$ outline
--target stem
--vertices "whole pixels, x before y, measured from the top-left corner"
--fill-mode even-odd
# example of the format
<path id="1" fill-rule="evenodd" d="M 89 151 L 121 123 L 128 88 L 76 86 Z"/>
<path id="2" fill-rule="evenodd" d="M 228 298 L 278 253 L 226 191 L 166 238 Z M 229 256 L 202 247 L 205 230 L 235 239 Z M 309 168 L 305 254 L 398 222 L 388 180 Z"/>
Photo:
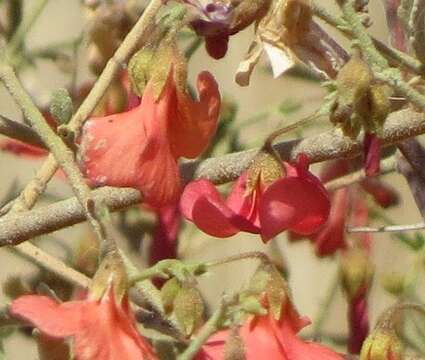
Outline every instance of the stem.
<path id="1" fill-rule="evenodd" d="M 273 142 L 280 136 L 288 132 L 296 129 L 302 126 L 307 124 L 313 120 L 317 117 L 316 113 L 287 126 L 281 128 L 271 133 L 266 139 L 263 147 L 269 149 L 273 148 Z"/>
<path id="2" fill-rule="evenodd" d="M 235 255 L 224 258 L 211 261 L 204 263 L 207 268 L 211 267 L 224 265 L 229 263 L 238 261 L 243 260 L 259 260 L 263 263 L 270 263 L 270 259 L 269 258 L 266 254 L 262 252 L 255 251 L 253 252 L 249 252 Z"/>
<path id="3" fill-rule="evenodd" d="M 216 332 L 223 317 L 227 308 L 232 301 L 225 298 L 223 298 L 219 306 L 213 314 L 200 330 L 196 338 L 191 342 L 189 346 L 182 354 L 177 357 L 177 360 L 190 360 L 194 358 L 208 338 Z"/>
<path id="4" fill-rule="evenodd" d="M 24 18 L 20 23 L 18 27 L 12 37 L 7 47 L 7 52 L 10 59 L 13 58 L 23 45 L 26 36 L 29 31 L 39 16 L 49 0 L 36 0 L 36 3 L 34 4 L 28 17 Z"/>
<path id="5" fill-rule="evenodd" d="M 33 145 L 41 147 L 45 147 L 43 142 L 36 132 L 28 126 L 9 119 L 1 115 L 0 116 L 0 134 L 4 135 L 11 138 Z"/>
<path id="6" fill-rule="evenodd" d="M 333 191 L 343 187 L 345 187 L 364 180 L 368 177 L 365 173 L 364 169 L 359 170 L 352 173 L 330 181 L 325 184 L 326 189 L 329 191 Z M 380 175 L 388 174 L 397 170 L 397 162 L 394 157 L 390 157 L 381 161 L 380 171 Z"/>
<path id="7" fill-rule="evenodd" d="M 66 264 L 52 256 L 46 253 L 31 243 L 27 242 L 12 248 L 22 255 L 31 259 L 34 263 L 43 268 L 44 268 L 60 277 L 61 278 L 74 284 L 82 288 L 88 288 L 92 280 L 83 274 L 66 265 Z"/>
<path id="8" fill-rule="evenodd" d="M 420 230 L 425 229 L 425 222 L 421 222 L 419 223 L 414 224 L 396 225 L 392 225 L 377 227 L 370 227 L 366 226 L 362 227 L 350 227 L 346 230 L 350 233 L 375 233 L 398 232 L 403 232 Z"/>

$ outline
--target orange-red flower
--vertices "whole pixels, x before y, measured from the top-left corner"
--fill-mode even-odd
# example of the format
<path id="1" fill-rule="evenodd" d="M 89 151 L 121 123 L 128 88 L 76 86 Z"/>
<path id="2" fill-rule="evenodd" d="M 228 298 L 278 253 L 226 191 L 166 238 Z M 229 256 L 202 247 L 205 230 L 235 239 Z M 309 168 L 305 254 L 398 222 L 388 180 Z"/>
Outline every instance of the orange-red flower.
<path id="1" fill-rule="evenodd" d="M 134 319 L 129 307 L 128 298 L 124 297 L 120 303 L 116 302 L 115 295 L 111 286 L 101 299 L 97 300 L 88 299 L 84 300 L 59 303 L 45 296 L 31 295 L 23 296 L 12 302 L 10 309 L 11 314 L 28 322 L 39 329 L 43 334 L 56 338 L 64 338 L 73 337 L 73 352 L 78 360 L 113 360 L 117 359 L 130 360 L 154 360 L 158 358 L 149 344 L 136 330 Z"/>
<path id="2" fill-rule="evenodd" d="M 267 241 L 283 231 L 289 229 L 300 234 L 309 234 L 318 230 L 327 219 L 329 214 L 330 204 L 328 194 L 319 180 L 308 171 L 308 158 L 304 155 L 300 155 L 295 163 L 291 164 L 284 162 L 286 176 L 281 177 L 267 185 L 261 184 L 251 191 L 247 185 L 247 171 L 240 176 L 227 199 L 224 201 L 212 183 L 206 180 L 195 181 L 186 186 L 181 199 L 181 206 L 182 214 L 189 220 L 193 222 L 203 231 L 213 236 L 220 237 L 228 237 L 242 231 L 261 234 L 263 241 Z"/>
<path id="3" fill-rule="evenodd" d="M 318 343 L 302 340 L 296 335 L 302 328 L 309 324 L 309 320 L 305 317 L 301 317 L 292 306 L 290 302 L 283 304 L 281 315 L 279 319 L 275 319 L 272 310 L 266 315 L 251 316 L 239 329 L 239 335 L 244 345 L 243 349 L 246 360 L 268 359 L 269 360 L 305 360 L 309 359 L 320 360 L 343 360 L 343 357 L 330 349 Z M 213 335 L 203 347 L 195 360 L 222 360 L 224 353 L 226 341 L 231 334 L 231 330 L 224 330 Z"/>
<path id="4" fill-rule="evenodd" d="M 157 208 L 177 201 L 180 191 L 180 175 L 177 161 L 179 157 L 195 158 L 206 148 L 216 129 L 220 106 L 220 96 L 217 84 L 211 74 L 207 72 L 199 73 L 198 80 L 199 101 L 193 100 L 189 94 L 178 89 L 172 68 L 160 96 L 156 99 L 154 85 L 150 81 L 144 92 L 140 105 L 127 112 L 91 119 L 85 124 L 81 141 L 80 163 L 91 185 L 106 185 L 137 188 L 142 192 L 147 203 Z"/>

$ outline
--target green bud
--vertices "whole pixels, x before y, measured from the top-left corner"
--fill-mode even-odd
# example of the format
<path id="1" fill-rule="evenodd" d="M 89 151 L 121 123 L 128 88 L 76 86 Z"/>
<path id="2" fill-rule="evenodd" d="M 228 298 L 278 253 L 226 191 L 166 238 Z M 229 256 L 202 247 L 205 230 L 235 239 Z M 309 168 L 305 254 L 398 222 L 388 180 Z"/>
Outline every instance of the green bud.
<path id="1" fill-rule="evenodd" d="M 362 347 L 360 356 L 360 360 L 400 360 L 404 359 L 404 349 L 402 344 L 395 331 L 391 329 L 378 328 L 373 331 L 365 341 Z"/>
<path id="2" fill-rule="evenodd" d="M 289 299 L 290 294 L 285 280 L 273 264 L 261 264 L 252 278 L 249 285 L 248 294 L 256 295 L 260 300 L 263 294 L 267 295 L 268 304 L 271 311 L 276 319 L 280 319 L 283 304 Z"/>
<path id="3" fill-rule="evenodd" d="M 68 91 L 63 88 L 59 88 L 53 92 L 49 110 L 52 116 L 56 119 L 59 124 L 67 124 L 71 118 L 73 113 L 73 103 Z"/>
<path id="4" fill-rule="evenodd" d="M 373 266 L 370 262 L 368 255 L 361 249 L 355 248 L 348 252 L 341 258 L 340 269 L 341 280 L 344 289 L 349 299 L 351 299 L 357 295 L 359 290 L 364 287 L 369 288 L 373 278 L 374 270 Z"/>
<path id="5" fill-rule="evenodd" d="M 164 308 L 167 312 L 173 311 L 172 310 L 174 301 L 177 295 L 181 289 L 181 285 L 179 281 L 174 277 L 173 277 L 164 284 L 161 289 L 161 297 Z"/>
<path id="6" fill-rule="evenodd" d="M 405 288 L 405 275 L 404 275 L 400 273 L 393 273 L 385 275 L 382 279 L 382 285 L 385 290 L 389 293 L 396 296 L 399 296 L 404 292 Z"/>
<path id="7" fill-rule="evenodd" d="M 201 324 L 203 320 L 204 310 L 204 305 L 202 297 L 199 291 L 196 287 L 190 286 L 183 286 L 176 296 L 174 300 L 173 307 L 176 318 L 178 323 L 186 335 L 191 335 Z"/>

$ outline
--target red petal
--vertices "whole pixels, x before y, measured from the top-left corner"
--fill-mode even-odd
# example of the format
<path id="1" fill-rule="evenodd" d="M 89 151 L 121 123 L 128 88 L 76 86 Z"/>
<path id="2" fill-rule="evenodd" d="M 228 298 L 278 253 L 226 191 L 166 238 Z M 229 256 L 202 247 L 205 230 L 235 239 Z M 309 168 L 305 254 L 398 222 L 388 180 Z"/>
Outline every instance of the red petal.
<path id="1" fill-rule="evenodd" d="M 172 155 L 167 135 L 167 127 L 170 107 L 175 106 L 173 88 L 167 85 L 160 100 L 156 103 L 152 93 L 152 88 L 148 87 L 139 106 L 127 112 L 90 120 L 85 124 L 82 140 L 81 164 L 86 175 L 93 185 L 106 185 L 137 188 L 145 195 L 145 201 L 154 207 L 158 208 L 177 200 L 180 190 L 180 178 L 176 158 Z"/>
<path id="2" fill-rule="evenodd" d="M 264 241 L 268 241 L 281 232 L 288 229 L 301 234 L 308 234 L 317 231 L 320 226 L 327 220 L 330 209 L 329 197 L 320 184 L 302 178 L 294 177 L 286 177 L 275 182 L 268 187 L 262 196 L 259 213 L 262 231 L 261 235 Z"/>
<path id="3" fill-rule="evenodd" d="M 94 359 L 105 360 L 123 359 L 130 360 L 140 360 L 138 359 L 151 360 L 158 359 L 148 343 L 140 336 L 135 327 L 134 320 L 128 310 L 125 298 L 123 306 L 117 304 L 114 300 L 112 287 L 106 295 L 99 301 L 95 301 L 87 302 L 90 306 L 84 313 L 81 327 L 75 335 L 74 351 L 78 360 L 90 360 Z"/>
<path id="4" fill-rule="evenodd" d="M 258 211 L 259 203 L 261 196 L 260 191 L 254 190 L 253 194 L 249 196 L 246 195 L 246 188 L 247 172 L 244 172 L 238 179 L 233 186 L 231 191 L 226 201 L 226 203 L 232 211 L 240 215 L 248 220 L 250 224 L 252 224 L 258 228 L 260 227 L 259 215 Z M 259 230 L 248 230 L 253 228 L 249 225 L 249 229 L 244 231 L 253 231 L 258 234 Z"/>
<path id="5" fill-rule="evenodd" d="M 211 74 L 205 71 L 198 75 L 197 87 L 199 92 L 199 101 L 192 100 L 189 94 L 177 92 L 178 102 L 176 109 L 176 118 L 172 119 L 169 124 L 170 128 L 170 143 L 173 154 L 177 157 L 181 157 L 194 158 L 200 155 L 208 146 L 217 129 L 217 125 L 220 109 L 221 100 L 218 85 Z"/>
<path id="6" fill-rule="evenodd" d="M 23 296 L 12 302 L 9 310 L 12 316 L 20 318 L 30 323 L 34 326 L 38 328 L 44 333 L 52 337 L 59 337 L 61 338 L 70 336 L 77 332 L 80 328 L 81 314 L 81 308 L 84 307 L 84 302 L 77 301 L 61 304 L 45 296 L 29 295 Z"/>
<path id="7" fill-rule="evenodd" d="M 200 180 L 189 183 L 186 187 L 181 198 L 181 210 L 183 215 L 189 220 L 193 221 L 195 225 L 208 234 L 217 237 L 229 237 L 241 231 L 247 231 L 256 233 L 257 229 L 244 218 L 230 209 L 222 198 L 213 184 L 206 180 Z"/>

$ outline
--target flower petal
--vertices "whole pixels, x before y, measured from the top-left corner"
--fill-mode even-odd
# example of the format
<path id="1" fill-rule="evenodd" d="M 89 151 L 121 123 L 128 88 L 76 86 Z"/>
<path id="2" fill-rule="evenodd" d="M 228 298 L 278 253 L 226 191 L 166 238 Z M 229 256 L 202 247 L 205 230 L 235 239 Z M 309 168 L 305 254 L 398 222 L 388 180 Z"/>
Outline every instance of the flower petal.
<path id="1" fill-rule="evenodd" d="M 12 316 L 20 318 L 30 323 L 41 330 L 44 333 L 52 337 L 59 338 L 67 337 L 72 335 L 80 329 L 81 313 L 81 306 L 83 302 L 78 301 L 60 304 L 48 297 L 35 295 L 23 296 L 12 302 L 9 310 Z"/>
<path id="2" fill-rule="evenodd" d="M 330 207 L 329 199 L 327 195 L 319 185 L 307 179 L 296 177 L 286 177 L 275 182 L 267 188 L 262 197 L 259 213 L 262 230 L 261 234 L 264 241 L 268 241 L 281 232 L 288 229 L 301 234 L 308 234 L 317 230 L 328 218 Z"/>
<path id="3" fill-rule="evenodd" d="M 187 219 L 193 221 L 195 225 L 208 234 L 217 237 L 230 237 L 242 230 L 245 231 L 255 232 L 255 228 L 245 219 L 231 210 L 224 201 L 215 187 L 212 183 L 206 180 L 198 180 L 187 185 L 182 195 L 180 204 L 182 213 Z"/>
<path id="4" fill-rule="evenodd" d="M 141 104 L 137 107 L 127 112 L 89 120 L 84 127 L 81 144 L 80 163 L 92 186 L 106 185 L 137 188 L 143 193 L 146 202 L 154 207 L 158 208 L 176 201 L 180 192 L 180 179 L 177 161 L 171 152 L 168 136 L 168 123 L 171 109 L 176 106 L 174 86 L 169 80 L 158 103 L 155 102 L 152 86 L 147 86 Z"/>
<path id="5" fill-rule="evenodd" d="M 140 155 L 145 146 L 146 140 L 146 133 L 142 121 L 144 116 L 145 109 L 140 106 L 127 112 L 99 118 L 93 118 L 86 122 L 83 128 L 83 133 L 81 138 L 80 157 L 80 164 L 91 185 L 96 186 L 108 184 L 112 186 L 131 187 L 137 187 L 137 182 L 139 171 L 139 167 Z"/>
<path id="6" fill-rule="evenodd" d="M 203 71 L 198 76 L 197 86 L 199 93 L 199 101 L 192 100 L 189 94 L 177 92 L 178 103 L 176 107 L 176 118 L 172 119 L 169 124 L 169 139 L 172 152 L 175 157 L 181 157 L 194 158 L 200 155 L 208 146 L 217 129 L 217 125 L 220 109 L 221 100 L 218 85 L 213 76 L 209 72 Z"/>

